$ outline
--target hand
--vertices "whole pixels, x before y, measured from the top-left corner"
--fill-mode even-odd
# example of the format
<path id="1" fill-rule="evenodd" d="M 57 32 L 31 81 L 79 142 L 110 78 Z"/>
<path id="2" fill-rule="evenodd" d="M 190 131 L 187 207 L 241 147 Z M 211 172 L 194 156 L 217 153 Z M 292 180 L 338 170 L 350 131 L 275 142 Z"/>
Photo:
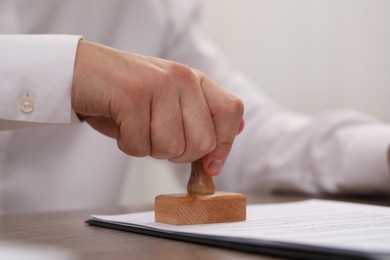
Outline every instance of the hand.
<path id="1" fill-rule="evenodd" d="M 203 74 L 184 65 L 161 59 L 143 56 L 121 51 L 87 41 L 81 40 L 78 47 L 72 89 L 72 105 L 77 114 L 94 128 L 104 134 L 116 139 L 118 147 L 124 152 L 130 155 L 139 157 L 148 156 L 159 159 L 166 159 L 176 163 L 191 162 L 203 157 L 203 166 L 206 173 L 210 175 L 215 175 L 219 174 L 230 151 L 235 137 L 243 129 L 243 105 L 241 101 Z"/>

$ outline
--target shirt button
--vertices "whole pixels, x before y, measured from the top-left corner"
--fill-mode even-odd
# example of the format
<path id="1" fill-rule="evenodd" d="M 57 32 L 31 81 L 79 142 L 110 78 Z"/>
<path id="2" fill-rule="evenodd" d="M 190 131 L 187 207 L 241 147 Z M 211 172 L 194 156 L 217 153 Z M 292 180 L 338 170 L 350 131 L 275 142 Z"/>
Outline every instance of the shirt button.
<path id="1" fill-rule="evenodd" d="M 34 99 L 28 96 L 23 96 L 23 97 L 19 99 L 19 104 L 18 104 L 21 111 L 26 112 L 24 113 L 29 113 L 33 111 L 35 107 L 35 103 Z"/>

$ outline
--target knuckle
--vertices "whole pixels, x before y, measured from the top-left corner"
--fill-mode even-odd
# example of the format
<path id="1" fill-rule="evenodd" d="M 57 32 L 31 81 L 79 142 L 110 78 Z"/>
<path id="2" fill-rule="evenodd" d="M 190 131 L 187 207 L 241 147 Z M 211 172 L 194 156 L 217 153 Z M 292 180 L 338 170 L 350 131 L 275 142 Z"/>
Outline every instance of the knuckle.
<path id="1" fill-rule="evenodd" d="M 233 96 L 230 98 L 230 102 L 226 102 L 225 105 L 226 103 L 225 111 L 227 111 L 229 113 L 238 115 L 242 116 L 244 111 L 244 105 L 241 99 Z"/>
<path id="2" fill-rule="evenodd" d="M 149 155 L 149 149 L 145 148 L 133 148 L 131 152 L 131 155 L 137 157 L 145 157 Z"/>
<path id="3" fill-rule="evenodd" d="M 174 141 L 176 142 L 171 142 L 171 143 L 167 145 L 166 152 L 168 156 L 168 158 L 176 157 L 182 155 L 185 149 L 185 146 L 183 142 Z"/>
<path id="4" fill-rule="evenodd" d="M 118 141 L 118 148 L 127 154 L 136 157 L 145 157 L 149 155 L 150 154 L 150 150 L 149 147 L 145 146 L 137 146 L 127 145 L 122 141 Z"/>
<path id="5" fill-rule="evenodd" d="M 177 79 L 182 83 L 189 86 L 196 85 L 198 85 L 196 76 L 191 68 L 183 64 L 177 63 L 172 63 L 170 68 L 173 76 Z"/>
<path id="6" fill-rule="evenodd" d="M 152 157 L 156 158 L 157 159 L 169 159 L 177 157 L 183 154 L 185 149 L 185 147 L 184 143 L 180 142 L 172 142 L 168 144 L 167 144 L 161 147 L 165 147 L 163 149 L 154 147 L 152 149 Z"/>
<path id="7" fill-rule="evenodd" d="M 194 161 L 209 153 L 214 150 L 216 146 L 216 142 L 215 138 L 201 138 L 202 140 L 201 142 L 197 141 L 198 142 L 189 142 L 185 143 L 187 144 L 185 148 L 181 154 L 180 155 L 169 158 L 167 159 L 171 162 L 176 163 L 186 163 Z"/>
<path id="8" fill-rule="evenodd" d="M 244 104 L 242 100 L 237 98 L 236 97 L 235 104 L 235 109 L 238 113 L 242 115 L 244 112 Z"/>
<path id="9" fill-rule="evenodd" d="M 198 145 L 198 151 L 203 155 L 208 153 L 215 149 L 217 142 L 215 136 L 208 136 L 210 137 L 202 138 L 202 140 Z"/>

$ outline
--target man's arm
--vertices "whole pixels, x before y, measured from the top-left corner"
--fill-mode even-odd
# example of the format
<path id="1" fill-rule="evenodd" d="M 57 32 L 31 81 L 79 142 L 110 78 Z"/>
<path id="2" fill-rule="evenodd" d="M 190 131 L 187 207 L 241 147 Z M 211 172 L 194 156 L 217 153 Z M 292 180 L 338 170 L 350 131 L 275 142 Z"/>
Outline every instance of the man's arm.
<path id="1" fill-rule="evenodd" d="M 204 156 L 204 169 L 210 176 L 219 174 L 229 153 L 236 134 L 242 130 L 243 105 L 241 101 L 201 72 L 178 63 L 156 58 L 143 56 L 118 50 L 83 40 L 79 36 L 53 35 L 2 35 L 0 39 L 1 45 L 0 53 L 3 58 L 0 66 L 0 72 L 3 77 L 1 98 L 0 129 L 14 129 L 46 124 L 79 122 L 78 117 L 84 120 L 97 130 L 116 139 L 120 149 L 131 156 L 150 156 L 160 159 L 166 159 L 177 163 L 194 161 Z"/>

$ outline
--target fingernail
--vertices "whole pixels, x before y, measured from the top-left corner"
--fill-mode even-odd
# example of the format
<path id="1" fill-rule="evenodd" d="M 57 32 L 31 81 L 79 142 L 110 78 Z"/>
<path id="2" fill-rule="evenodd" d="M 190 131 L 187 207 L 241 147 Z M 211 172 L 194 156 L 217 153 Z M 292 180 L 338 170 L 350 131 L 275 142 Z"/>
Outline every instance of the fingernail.
<path id="1" fill-rule="evenodd" d="M 224 161 L 222 160 L 213 160 L 208 164 L 208 168 L 210 172 L 214 175 L 218 175 L 222 169 L 224 164 Z"/>

